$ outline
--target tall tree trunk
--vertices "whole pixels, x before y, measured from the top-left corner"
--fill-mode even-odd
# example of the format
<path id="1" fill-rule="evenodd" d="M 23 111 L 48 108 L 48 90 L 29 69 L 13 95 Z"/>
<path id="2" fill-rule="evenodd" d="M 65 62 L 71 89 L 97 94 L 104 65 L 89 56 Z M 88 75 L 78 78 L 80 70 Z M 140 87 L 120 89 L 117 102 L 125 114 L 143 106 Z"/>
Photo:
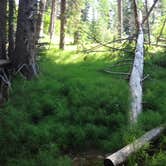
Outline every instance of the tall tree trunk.
<path id="1" fill-rule="evenodd" d="M 0 5 L 0 36 L 1 34 L 0 41 L 0 59 L 5 59 L 6 57 L 6 17 L 8 16 L 6 16 L 7 0 L 1 0 Z"/>
<path id="2" fill-rule="evenodd" d="M 21 72 L 27 79 L 30 79 L 37 75 L 36 58 L 36 49 L 35 45 L 36 39 L 36 26 L 37 6 L 37 0 L 21 0 L 19 1 L 18 20 L 17 24 L 16 41 L 16 46 L 13 59 L 13 64 L 16 70 Z"/>
<path id="3" fill-rule="evenodd" d="M 60 36 L 60 42 L 59 47 L 60 49 L 64 49 L 65 40 L 64 42 L 65 38 L 65 31 L 66 17 L 66 0 L 61 0 L 61 18 L 60 16 L 61 21 Z"/>
<path id="4" fill-rule="evenodd" d="M 15 5 L 15 0 L 9 0 L 9 20 L 8 18 L 9 26 L 8 37 L 9 43 L 8 52 L 8 56 L 11 57 L 13 53 L 15 45 L 14 32 L 14 19 Z"/>
<path id="5" fill-rule="evenodd" d="M 132 122 L 136 122 L 137 120 L 138 115 L 142 112 L 142 82 L 143 76 L 144 58 L 144 36 L 142 26 L 142 13 L 140 12 L 139 18 L 136 20 L 138 20 L 137 24 L 139 28 L 137 42 L 136 48 L 134 61 L 132 70 L 130 78 L 130 82 L 131 98 L 131 110 L 130 121 Z"/>
<path id="6" fill-rule="evenodd" d="M 39 5 L 38 21 L 37 26 L 37 38 L 39 39 L 43 34 L 44 19 L 44 15 L 46 4 L 46 0 L 40 0 Z"/>
<path id="7" fill-rule="evenodd" d="M 118 30 L 119 38 L 122 38 L 123 28 L 123 1 L 122 0 L 118 0 Z"/>
<path id="8" fill-rule="evenodd" d="M 55 30 L 55 26 L 56 12 L 56 0 L 52 0 L 51 11 L 50 23 L 49 28 L 50 38 L 50 42 L 51 42 L 54 35 Z"/>
<path id="9" fill-rule="evenodd" d="M 150 35 L 150 29 L 149 22 L 149 18 L 147 18 L 147 26 L 148 38 L 149 46 L 151 42 Z M 148 0 L 145 0 L 145 4 L 146 12 L 146 16 L 148 13 Z"/>
<path id="10" fill-rule="evenodd" d="M 134 8 L 135 21 L 136 33 L 138 36 L 139 30 L 138 17 L 137 4 L 137 0 L 133 0 L 133 10 Z"/>

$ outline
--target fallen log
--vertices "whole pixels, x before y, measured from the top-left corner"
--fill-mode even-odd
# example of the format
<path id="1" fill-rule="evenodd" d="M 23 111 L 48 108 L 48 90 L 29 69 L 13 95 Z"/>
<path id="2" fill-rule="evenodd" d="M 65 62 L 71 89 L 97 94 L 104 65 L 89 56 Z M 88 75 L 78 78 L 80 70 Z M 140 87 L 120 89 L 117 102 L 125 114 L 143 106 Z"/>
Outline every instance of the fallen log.
<path id="1" fill-rule="evenodd" d="M 149 45 L 157 47 L 161 47 L 166 48 L 166 44 L 160 44 L 152 43 Z M 143 43 L 147 45 L 149 43 L 145 42 Z"/>
<path id="2" fill-rule="evenodd" d="M 104 72 L 117 75 L 130 75 L 130 73 L 121 72 L 117 72 L 106 70 L 104 70 Z"/>
<path id="3" fill-rule="evenodd" d="M 104 161 L 104 166 L 116 166 L 125 162 L 128 158 L 130 156 L 134 153 L 136 152 L 142 147 L 151 141 L 155 139 L 160 135 L 162 134 L 165 128 L 166 127 L 158 127 L 154 129 L 153 129 L 146 133 L 141 137 L 136 140 L 132 143 L 124 147 L 118 151 L 109 156 L 106 157 Z"/>

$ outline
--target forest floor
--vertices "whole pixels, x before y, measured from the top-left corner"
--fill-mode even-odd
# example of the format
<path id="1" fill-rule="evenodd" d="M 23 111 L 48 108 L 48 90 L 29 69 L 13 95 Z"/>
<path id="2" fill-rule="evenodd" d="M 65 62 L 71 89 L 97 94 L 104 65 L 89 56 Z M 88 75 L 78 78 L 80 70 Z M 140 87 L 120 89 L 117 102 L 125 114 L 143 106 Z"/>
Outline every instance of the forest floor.
<path id="1" fill-rule="evenodd" d="M 41 50 L 38 58 L 40 71 L 39 77 L 31 81 L 24 80 L 18 75 L 13 82 L 10 99 L 0 111 L 0 165 L 15 166 L 72 166 L 74 161 L 76 166 L 101 166 L 103 162 L 103 154 L 112 153 L 130 142 L 141 135 L 146 131 L 161 124 L 165 123 L 166 115 L 166 84 L 166 58 L 164 50 L 158 50 L 150 49 L 146 51 L 145 62 L 145 76 L 149 73 L 149 77 L 144 81 L 144 104 L 143 102 L 144 111 L 138 120 L 138 124 L 132 129 L 129 125 L 128 119 L 130 100 L 128 81 L 128 75 L 123 75 L 111 74 L 103 70 L 129 73 L 131 70 L 131 61 L 133 54 L 125 53 L 121 51 L 114 51 L 102 53 L 80 53 L 76 51 L 61 51 L 52 48 L 48 50 Z M 141 162 L 148 166 L 154 165 L 160 161 L 160 164 L 166 162 L 166 153 L 164 152 L 166 145 L 166 139 L 163 135 L 158 144 L 159 149 L 153 156 L 143 151 L 133 156 L 127 165 L 132 165 Z M 92 156 L 89 163 L 87 162 L 89 156 Z M 125 48 L 131 50 L 130 45 Z"/>

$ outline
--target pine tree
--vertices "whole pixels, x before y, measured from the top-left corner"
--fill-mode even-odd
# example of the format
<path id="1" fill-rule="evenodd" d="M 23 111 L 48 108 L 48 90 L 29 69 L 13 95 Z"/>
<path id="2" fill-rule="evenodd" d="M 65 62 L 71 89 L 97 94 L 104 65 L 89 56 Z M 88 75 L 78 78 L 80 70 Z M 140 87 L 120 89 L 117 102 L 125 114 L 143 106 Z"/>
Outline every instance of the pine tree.
<path id="1" fill-rule="evenodd" d="M 21 71 L 24 76 L 28 79 L 30 79 L 37 75 L 36 60 L 36 46 L 35 48 L 36 40 L 36 27 L 37 7 L 37 0 L 20 0 L 19 4 L 18 17 L 17 27 L 16 38 L 16 46 L 13 58 L 13 64 L 16 70 L 17 70 Z"/>
<path id="2" fill-rule="evenodd" d="M 6 12 L 7 4 L 7 0 L 1 0 L 0 5 L 0 36 L 1 34 L 0 41 L 0 57 L 1 59 L 5 59 L 6 57 Z"/>

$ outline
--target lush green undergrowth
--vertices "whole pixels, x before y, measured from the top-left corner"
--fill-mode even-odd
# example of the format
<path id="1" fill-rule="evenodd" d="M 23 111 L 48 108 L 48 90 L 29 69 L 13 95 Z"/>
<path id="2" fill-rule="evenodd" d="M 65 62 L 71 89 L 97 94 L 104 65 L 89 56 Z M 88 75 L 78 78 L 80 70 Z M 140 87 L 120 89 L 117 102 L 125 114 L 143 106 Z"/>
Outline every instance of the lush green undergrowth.
<path id="1" fill-rule="evenodd" d="M 123 76 L 112 75 L 104 72 L 104 69 L 113 69 L 109 68 L 118 61 L 126 58 L 130 58 L 131 55 L 126 55 L 121 52 L 111 52 L 99 54 L 85 54 L 72 51 L 61 51 L 54 49 L 40 52 L 40 62 L 39 60 L 40 73 L 39 78 L 29 81 L 24 80 L 18 76 L 13 83 L 10 99 L 6 105 L 0 111 L 0 165 L 19 166 L 34 166 L 38 165 L 49 166 L 68 166 L 72 165 L 71 157 L 81 152 L 85 152 L 91 150 L 101 151 L 103 153 L 112 152 L 116 150 L 143 133 L 143 131 L 164 123 L 166 116 L 165 108 L 166 106 L 166 88 L 165 84 L 166 68 L 160 62 L 160 57 L 165 54 L 162 52 L 154 57 L 147 55 L 145 72 L 150 75 L 149 79 L 145 80 L 144 88 L 145 93 L 144 98 L 144 113 L 140 116 L 137 127 L 133 130 L 128 127 L 128 115 L 130 99 L 129 94 L 129 90 L 127 78 Z M 122 71 L 129 72 L 131 65 L 123 65 L 118 68 L 113 68 L 114 71 Z M 158 156 L 164 157 L 163 153 Z M 154 162 L 159 159 L 157 156 Z"/>

